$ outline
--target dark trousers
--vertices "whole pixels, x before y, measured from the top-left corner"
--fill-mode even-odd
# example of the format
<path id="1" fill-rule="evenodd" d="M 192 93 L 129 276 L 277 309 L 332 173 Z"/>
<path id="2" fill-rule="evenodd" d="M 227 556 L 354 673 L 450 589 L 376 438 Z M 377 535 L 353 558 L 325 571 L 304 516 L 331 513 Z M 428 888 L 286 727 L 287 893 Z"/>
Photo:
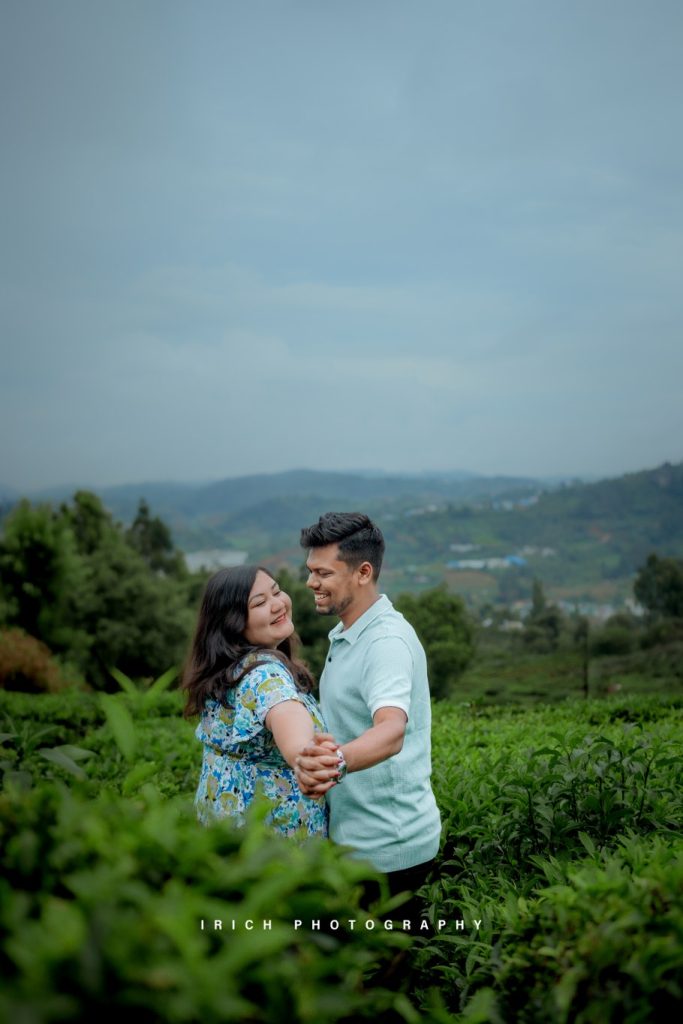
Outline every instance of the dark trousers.
<path id="1" fill-rule="evenodd" d="M 410 932 L 419 934 L 420 922 L 423 916 L 423 901 L 417 898 L 416 892 L 427 880 L 435 864 L 435 858 L 409 868 L 386 873 L 385 877 L 387 881 L 390 895 L 394 896 L 407 891 L 410 895 L 406 902 L 402 904 L 387 914 L 382 915 L 382 919 L 390 919 L 401 922 L 407 920 L 411 921 Z M 366 910 L 380 898 L 381 893 L 380 884 L 373 880 L 364 882 L 364 892 L 361 901 L 362 907 Z"/>

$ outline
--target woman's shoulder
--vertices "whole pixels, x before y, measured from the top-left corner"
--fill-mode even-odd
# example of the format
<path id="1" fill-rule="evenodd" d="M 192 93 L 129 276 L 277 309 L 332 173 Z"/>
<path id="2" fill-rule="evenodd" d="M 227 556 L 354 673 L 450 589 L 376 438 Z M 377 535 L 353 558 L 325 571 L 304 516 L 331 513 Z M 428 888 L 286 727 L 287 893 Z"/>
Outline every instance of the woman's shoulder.
<path id="1" fill-rule="evenodd" d="M 234 668 L 237 675 L 244 673 L 239 685 L 245 684 L 253 685 L 268 679 L 280 678 L 289 683 L 295 682 L 291 672 L 275 651 L 265 650 L 258 650 L 250 652 L 241 659 Z"/>

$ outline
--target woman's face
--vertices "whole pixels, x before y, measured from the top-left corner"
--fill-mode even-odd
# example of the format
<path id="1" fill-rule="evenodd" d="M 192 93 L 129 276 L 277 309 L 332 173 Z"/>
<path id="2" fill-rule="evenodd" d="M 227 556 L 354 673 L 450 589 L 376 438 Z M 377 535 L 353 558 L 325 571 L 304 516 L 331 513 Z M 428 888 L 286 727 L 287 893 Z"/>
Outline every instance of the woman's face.
<path id="1" fill-rule="evenodd" d="M 291 616 L 292 607 L 291 600 L 285 592 L 281 591 L 276 581 L 266 573 L 259 569 L 249 596 L 247 620 L 244 635 L 249 643 L 260 647 L 275 648 L 295 631 Z"/>

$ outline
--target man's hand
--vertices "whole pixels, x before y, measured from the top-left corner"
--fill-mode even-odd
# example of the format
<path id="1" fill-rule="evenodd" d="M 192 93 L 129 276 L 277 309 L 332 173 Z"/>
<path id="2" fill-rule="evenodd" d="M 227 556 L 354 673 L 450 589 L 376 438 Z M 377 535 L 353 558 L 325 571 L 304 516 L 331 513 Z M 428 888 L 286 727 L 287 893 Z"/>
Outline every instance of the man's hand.
<path id="1" fill-rule="evenodd" d="M 324 795 L 330 788 L 336 784 L 338 760 L 336 753 L 339 745 L 331 734 L 315 733 L 312 742 L 303 749 L 296 759 L 295 771 L 299 785 L 304 795 L 314 798 L 318 798 Z"/>

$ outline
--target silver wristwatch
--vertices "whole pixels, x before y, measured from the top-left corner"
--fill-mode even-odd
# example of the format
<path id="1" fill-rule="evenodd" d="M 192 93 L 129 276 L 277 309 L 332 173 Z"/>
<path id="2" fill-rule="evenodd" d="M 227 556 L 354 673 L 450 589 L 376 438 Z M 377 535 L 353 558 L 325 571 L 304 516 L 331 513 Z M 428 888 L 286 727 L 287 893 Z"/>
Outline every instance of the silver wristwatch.
<path id="1" fill-rule="evenodd" d="M 337 779 L 337 783 L 341 783 L 347 774 L 347 763 L 340 747 L 335 751 L 338 759 L 338 770 L 339 774 Z"/>

